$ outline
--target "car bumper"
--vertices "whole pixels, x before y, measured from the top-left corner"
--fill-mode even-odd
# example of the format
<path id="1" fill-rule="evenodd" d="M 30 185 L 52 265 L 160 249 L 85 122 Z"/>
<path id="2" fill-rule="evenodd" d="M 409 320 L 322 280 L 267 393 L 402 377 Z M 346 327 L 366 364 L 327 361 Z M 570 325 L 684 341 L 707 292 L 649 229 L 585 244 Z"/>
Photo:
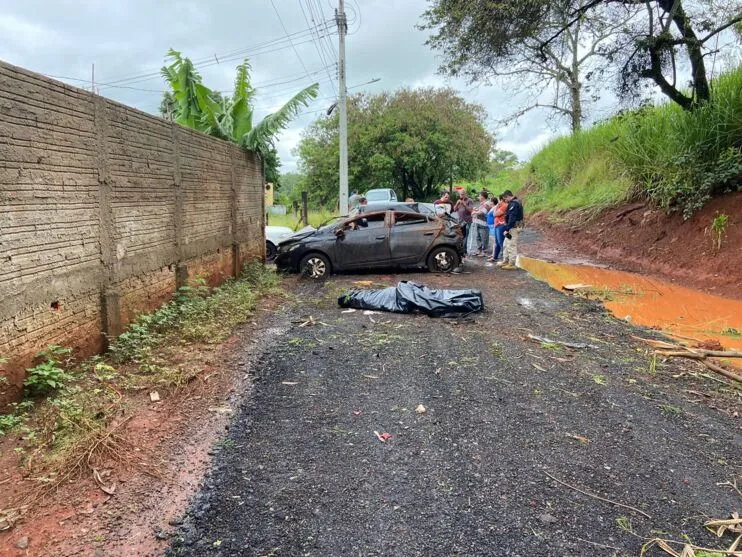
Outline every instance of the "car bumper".
<path id="1" fill-rule="evenodd" d="M 275 265 L 279 271 L 288 272 L 292 272 L 296 271 L 291 252 L 283 252 L 279 251 L 274 260 Z"/>

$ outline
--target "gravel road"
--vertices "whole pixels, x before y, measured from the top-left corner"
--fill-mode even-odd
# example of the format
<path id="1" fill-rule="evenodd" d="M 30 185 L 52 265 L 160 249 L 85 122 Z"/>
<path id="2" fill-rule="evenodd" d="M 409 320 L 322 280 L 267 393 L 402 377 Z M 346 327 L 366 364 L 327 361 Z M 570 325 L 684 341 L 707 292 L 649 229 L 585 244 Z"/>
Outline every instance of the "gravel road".
<path id="1" fill-rule="evenodd" d="M 638 555 L 647 537 L 689 538 L 706 547 L 721 544 L 702 527 L 706 517 L 722 518 L 742 509 L 742 498 L 729 484 L 742 474 L 742 436 L 739 392 L 714 381 L 686 373 L 699 370 L 690 362 L 670 361 L 650 371 L 649 356 L 631 334 L 653 335 L 609 316 L 600 305 L 554 291 L 520 271 L 495 271 L 473 264 L 465 274 L 450 277 L 426 274 L 342 276 L 319 284 L 291 277 L 284 282 L 293 298 L 271 319 L 291 327 L 273 345 L 265 347 L 252 390 L 236 413 L 227 435 L 215 448 L 214 466 L 175 534 L 168 554 L 187 556 L 607 556 Z M 487 312 L 462 321 L 408 315 L 344 313 L 335 304 L 338 294 L 360 280 L 388 286 L 403 278 L 433 286 L 481 288 Z M 574 349 L 528 340 L 528 333 L 571 342 L 587 342 L 595 348 Z M 385 443 L 374 432 L 391 434 Z M 654 548 L 647 555 L 665 555 Z"/>

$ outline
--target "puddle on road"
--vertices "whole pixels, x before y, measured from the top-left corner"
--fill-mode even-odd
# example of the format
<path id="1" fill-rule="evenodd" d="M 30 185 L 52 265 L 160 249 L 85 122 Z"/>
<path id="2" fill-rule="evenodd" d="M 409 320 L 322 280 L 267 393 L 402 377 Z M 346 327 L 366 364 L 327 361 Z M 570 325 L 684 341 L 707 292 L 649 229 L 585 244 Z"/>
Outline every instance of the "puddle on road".
<path id="1" fill-rule="evenodd" d="M 727 349 L 742 349 L 742 301 L 712 295 L 676 285 L 654 278 L 611 269 L 562 263 L 553 263 L 521 256 L 518 264 L 537 279 L 544 281 L 557 290 L 562 290 L 563 286 L 571 284 L 590 284 L 594 290 L 588 297 L 601 300 L 614 315 L 621 319 L 629 317 L 632 323 L 658 329 L 691 345 L 708 340 L 716 340 Z M 742 367 L 742 360 L 728 361 L 737 367 Z"/>

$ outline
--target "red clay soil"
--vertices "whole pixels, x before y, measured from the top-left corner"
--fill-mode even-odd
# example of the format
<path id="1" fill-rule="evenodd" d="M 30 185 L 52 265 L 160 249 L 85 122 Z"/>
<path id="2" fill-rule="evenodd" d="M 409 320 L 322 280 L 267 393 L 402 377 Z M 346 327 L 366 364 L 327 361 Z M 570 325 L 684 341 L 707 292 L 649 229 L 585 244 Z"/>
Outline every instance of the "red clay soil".
<path id="1" fill-rule="evenodd" d="M 0 532 L 0 557 L 64 557 L 71 556 L 112 557 L 147 556 L 160 553 L 168 543 L 168 533 L 178 521 L 209 466 L 214 444 L 228 426 L 231 412 L 249 389 L 248 373 L 272 335 L 279 334 L 276 328 L 267 327 L 266 318 L 256 317 L 223 345 L 198 345 L 181 348 L 181 355 L 200 370 L 196 379 L 184 387 L 158 390 L 162 401 L 151 402 L 147 391 L 138 393 L 127 401 L 126 421 L 120 432 L 126 442 L 135 452 L 129 460 L 141 464 L 129 466 L 117 462 L 100 471 L 107 487 L 116 486 L 114 494 L 106 494 L 90 475 L 65 485 L 36 502 L 12 529 Z M 13 439 L 4 438 L 0 446 L 0 510 L 6 510 L 40 485 L 38 479 L 31 476 L 12 450 Z M 234 348 L 239 343 L 251 357 L 235 362 Z M 270 313 L 276 302 L 266 298 L 258 315 Z M 141 463 L 145 463 L 151 472 L 147 474 Z"/>
<path id="2" fill-rule="evenodd" d="M 687 221 L 679 213 L 668 214 L 647 204 L 637 203 L 618 206 L 602 212 L 598 217 L 589 221 L 574 213 L 558 219 L 551 215 L 541 213 L 528 217 L 528 224 L 541 231 L 545 235 L 538 244 L 526 248 L 526 252 L 535 256 L 558 249 L 570 254 L 579 254 L 624 270 L 656 275 L 671 281 L 718 295 L 742 299 L 742 192 L 717 197 Z M 713 247 L 710 226 L 717 214 L 729 215 L 720 250 Z"/>

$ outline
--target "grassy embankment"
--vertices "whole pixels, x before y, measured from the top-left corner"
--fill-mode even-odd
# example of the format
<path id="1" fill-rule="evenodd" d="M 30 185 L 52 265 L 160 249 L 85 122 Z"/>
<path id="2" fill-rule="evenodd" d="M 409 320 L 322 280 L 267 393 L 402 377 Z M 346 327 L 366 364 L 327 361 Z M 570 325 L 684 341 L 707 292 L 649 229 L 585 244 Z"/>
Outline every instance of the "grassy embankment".
<path id="1" fill-rule="evenodd" d="M 528 192 L 526 208 L 530 212 L 544 211 L 556 213 L 577 209 L 594 212 L 619 203 L 636 199 L 649 199 L 662 208 L 680 210 L 687 216 L 704 205 L 712 196 L 739 189 L 742 165 L 742 67 L 714 81 L 712 102 L 691 112 L 684 111 L 674 103 L 664 103 L 621 114 L 574 135 L 557 138 L 536 154 L 521 169 L 508 171 L 486 179 L 480 185 L 497 192 L 507 188 Z"/>

